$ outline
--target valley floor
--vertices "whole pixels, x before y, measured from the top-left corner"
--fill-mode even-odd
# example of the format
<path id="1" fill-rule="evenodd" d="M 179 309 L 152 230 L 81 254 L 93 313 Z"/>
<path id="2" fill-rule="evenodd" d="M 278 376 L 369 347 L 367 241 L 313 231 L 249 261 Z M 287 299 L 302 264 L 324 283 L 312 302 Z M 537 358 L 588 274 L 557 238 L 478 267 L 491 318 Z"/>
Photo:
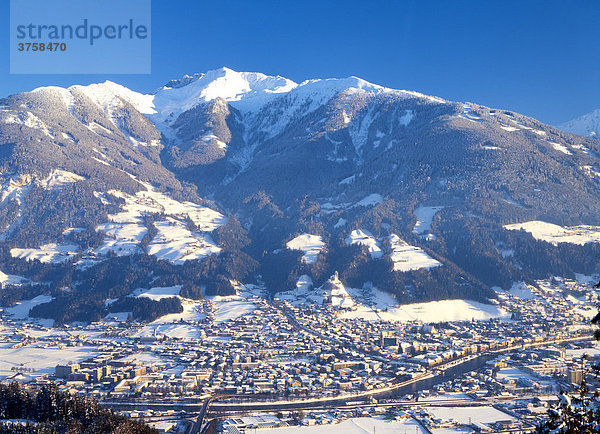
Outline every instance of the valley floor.
<path id="1" fill-rule="evenodd" d="M 29 319 L 28 309 L 44 300 L 32 300 L 4 310 L 0 327 L 0 377 L 33 384 L 50 380 L 57 381 L 61 388 L 87 394 L 131 415 L 153 421 L 193 427 L 219 416 L 243 426 L 246 415 L 270 413 L 264 419 L 272 432 L 373 432 L 470 432 L 483 426 L 494 429 L 503 424 L 531 428 L 533 419 L 546 410 L 543 403 L 559 389 L 570 389 L 584 354 L 600 359 L 600 350 L 592 346 L 589 320 L 594 314 L 598 297 L 585 276 L 578 276 L 580 281 L 558 279 L 537 282 L 535 286 L 518 283 L 508 290 L 498 289 L 499 304 L 487 305 L 459 300 L 396 306 L 375 288 L 347 289 L 343 295 L 334 284 L 333 297 L 353 301 L 347 305 L 315 303 L 300 287 L 295 295 L 267 301 L 260 286 L 239 286 L 235 296 L 191 300 L 182 298 L 184 311 L 145 324 L 128 321 L 128 312 L 111 314 L 101 322 L 52 329 L 46 321 Z M 155 299 L 179 295 L 180 286 L 140 290 L 132 296 Z"/>

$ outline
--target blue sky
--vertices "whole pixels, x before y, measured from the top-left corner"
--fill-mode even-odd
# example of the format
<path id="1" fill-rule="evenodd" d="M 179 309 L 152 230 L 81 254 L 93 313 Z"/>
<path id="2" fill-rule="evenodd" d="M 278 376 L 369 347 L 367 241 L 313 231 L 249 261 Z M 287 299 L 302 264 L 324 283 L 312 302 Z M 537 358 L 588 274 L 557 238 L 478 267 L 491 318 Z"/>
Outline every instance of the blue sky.
<path id="1" fill-rule="evenodd" d="M 0 55 L 4 59 L 0 73 L 0 96 L 47 85 L 85 84 L 109 79 L 138 91 L 151 92 L 172 78 L 225 66 L 233 69 L 285 76 L 299 82 L 309 78 L 343 77 L 355 75 L 375 83 L 395 88 L 415 90 L 457 101 L 471 101 L 494 107 L 515 110 L 551 124 L 557 124 L 600 107 L 600 1 L 523 0 L 515 1 L 406 0 L 400 1 L 330 1 L 202 0 L 180 1 L 152 0 L 152 75 L 10 75 L 8 57 L 8 1 L 1 1 L 0 12 L 6 21 L 1 31 Z"/>

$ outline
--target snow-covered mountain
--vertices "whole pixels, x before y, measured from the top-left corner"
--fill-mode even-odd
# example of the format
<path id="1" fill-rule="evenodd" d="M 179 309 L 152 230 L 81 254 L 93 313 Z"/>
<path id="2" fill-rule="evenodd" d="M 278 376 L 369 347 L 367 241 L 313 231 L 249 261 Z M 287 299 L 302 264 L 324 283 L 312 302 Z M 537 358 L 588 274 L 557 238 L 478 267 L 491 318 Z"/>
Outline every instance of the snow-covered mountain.
<path id="1" fill-rule="evenodd" d="M 357 78 L 307 80 L 298 84 L 283 77 L 221 69 L 173 80 L 147 96 L 110 82 L 65 88 L 46 87 L 0 99 L 0 271 L 34 281 L 56 281 L 53 296 L 63 299 L 59 313 L 70 299 L 64 288 L 92 288 L 96 298 L 118 298 L 134 285 L 181 285 L 187 298 L 231 291 L 241 282 L 263 283 L 272 294 L 290 291 L 308 277 L 318 289 L 338 270 L 340 281 L 354 288 L 375 287 L 393 294 L 399 302 L 460 298 L 483 301 L 496 296 L 491 287 L 511 287 L 513 281 L 597 271 L 600 206 L 600 142 L 569 133 L 514 112 L 378 86 Z M 108 284 L 111 266 L 133 273 L 131 279 Z M 572 243 L 574 228 L 585 228 L 586 242 Z M 534 229 L 549 224 L 554 228 L 551 236 Z"/>
<path id="2" fill-rule="evenodd" d="M 272 97 L 282 93 L 286 93 L 298 86 L 294 81 L 279 76 L 273 77 L 259 73 L 237 72 L 227 68 L 222 68 L 217 70 L 210 71 L 204 74 L 196 74 L 192 76 L 186 76 L 180 80 L 171 81 L 156 92 L 153 99 L 157 113 L 156 120 L 162 120 L 175 119 L 178 115 L 201 103 L 206 103 L 219 98 L 223 99 L 242 111 L 258 111 L 262 106 L 270 101 Z"/>
<path id="3" fill-rule="evenodd" d="M 575 134 L 596 138 L 600 138 L 600 108 L 589 113 L 560 125 L 559 128 L 565 131 Z"/>

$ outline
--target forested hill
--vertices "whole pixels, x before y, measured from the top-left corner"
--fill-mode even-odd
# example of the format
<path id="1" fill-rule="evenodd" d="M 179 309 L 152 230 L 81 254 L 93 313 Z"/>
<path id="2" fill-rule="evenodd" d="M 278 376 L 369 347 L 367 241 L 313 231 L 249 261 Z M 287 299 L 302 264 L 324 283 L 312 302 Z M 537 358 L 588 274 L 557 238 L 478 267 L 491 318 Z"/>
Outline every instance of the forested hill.
<path id="1" fill-rule="evenodd" d="M 0 269 L 6 276 L 1 280 L 15 289 L 1 293 L 5 305 L 42 294 L 52 298 L 31 313 L 63 322 L 97 319 L 115 309 L 124 309 L 143 321 L 182 309 L 179 300 L 141 301 L 126 297 L 139 287 L 182 285 L 186 298 L 233 293 L 238 282 L 264 285 L 270 294 L 293 289 L 301 276 L 309 276 L 316 289 L 337 270 L 343 283 L 358 288 L 371 284 L 394 295 L 398 303 L 453 298 L 487 301 L 495 297 L 494 287 L 509 289 L 513 282 L 597 272 L 600 213 L 600 140 L 568 133 L 515 112 L 379 86 L 355 77 L 294 82 L 285 78 L 220 69 L 169 82 L 155 93 L 145 96 L 112 82 L 67 88 L 47 87 L 0 99 Z"/>
<path id="2" fill-rule="evenodd" d="M 100 407 L 96 401 L 59 391 L 55 384 L 43 385 L 38 391 L 29 390 L 17 383 L 0 384 L 0 433 L 13 434 L 22 434 L 107 433 L 150 434 L 159 432 L 144 424 L 119 415 L 108 409 Z"/>

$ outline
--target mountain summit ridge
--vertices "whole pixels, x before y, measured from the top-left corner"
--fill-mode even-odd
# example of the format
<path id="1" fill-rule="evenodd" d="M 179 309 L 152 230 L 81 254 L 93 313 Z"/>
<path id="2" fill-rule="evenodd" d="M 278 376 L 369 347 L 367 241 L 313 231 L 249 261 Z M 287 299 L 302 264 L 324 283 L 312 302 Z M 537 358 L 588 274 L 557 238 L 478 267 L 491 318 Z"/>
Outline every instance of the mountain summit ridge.
<path id="1" fill-rule="evenodd" d="M 204 73 L 185 74 L 181 79 L 172 79 L 152 93 L 141 93 L 109 80 L 101 83 L 94 83 L 87 85 L 74 85 L 67 88 L 56 86 L 43 86 L 34 89 L 30 92 L 40 92 L 51 90 L 63 93 L 66 99 L 70 99 L 66 92 L 78 89 L 100 98 L 102 93 L 106 95 L 111 94 L 133 104 L 141 113 L 154 116 L 155 121 L 161 121 L 170 116 L 175 117 L 175 111 L 169 112 L 169 107 L 178 106 L 177 114 L 190 109 L 199 104 L 210 102 L 219 97 L 243 111 L 258 111 L 269 99 L 269 95 L 274 97 L 281 96 L 295 89 L 306 87 L 316 87 L 325 92 L 331 91 L 338 92 L 353 89 L 380 92 L 392 92 L 442 103 L 452 102 L 439 97 L 409 90 L 391 88 L 372 83 L 356 76 L 341 78 L 307 79 L 299 83 L 279 75 L 272 76 L 258 72 L 240 72 L 224 66 Z M 592 137 L 598 137 L 600 128 L 600 108 L 557 126 L 557 128 L 575 134 Z M 474 103 L 462 102 L 466 105 Z M 186 92 L 182 91 L 186 87 Z"/>
<path id="2" fill-rule="evenodd" d="M 353 89 L 368 91 L 401 93 L 408 96 L 431 99 L 432 101 L 447 102 L 441 98 L 409 90 L 394 89 L 372 83 L 355 76 L 343 78 L 308 79 L 298 83 L 279 75 L 271 76 L 258 72 L 238 72 L 226 66 L 203 73 L 186 74 L 180 79 L 171 80 L 151 94 L 141 93 L 109 80 L 102 83 L 93 83 L 89 85 L 76 85 L 65 88 L 54 86 L 47 86 L 36 88 L 31 92 L 38 92 L 54 89 L 62 92 L 77 89 L 93 94 L 107 93 L 123 98 L 129 102 L 145 101 L 141 104 L 136 104 L 144 114 L 158 114 L 168 111 L 165 105 L 178 105 L 181 111 L 189 110 L 198 104 L 209 102 L 217 98 L 221 98 L 233 104 L 239 109 L 250 111 L 260 109 L 261 104 L 247 104 L 244 100 L 270 96 L 276 97 L 290 92 L 298 88 L 305 88 L 319 90 L 329 93 Z M 160 115 L 163 119 L 169 115 Z"/>

